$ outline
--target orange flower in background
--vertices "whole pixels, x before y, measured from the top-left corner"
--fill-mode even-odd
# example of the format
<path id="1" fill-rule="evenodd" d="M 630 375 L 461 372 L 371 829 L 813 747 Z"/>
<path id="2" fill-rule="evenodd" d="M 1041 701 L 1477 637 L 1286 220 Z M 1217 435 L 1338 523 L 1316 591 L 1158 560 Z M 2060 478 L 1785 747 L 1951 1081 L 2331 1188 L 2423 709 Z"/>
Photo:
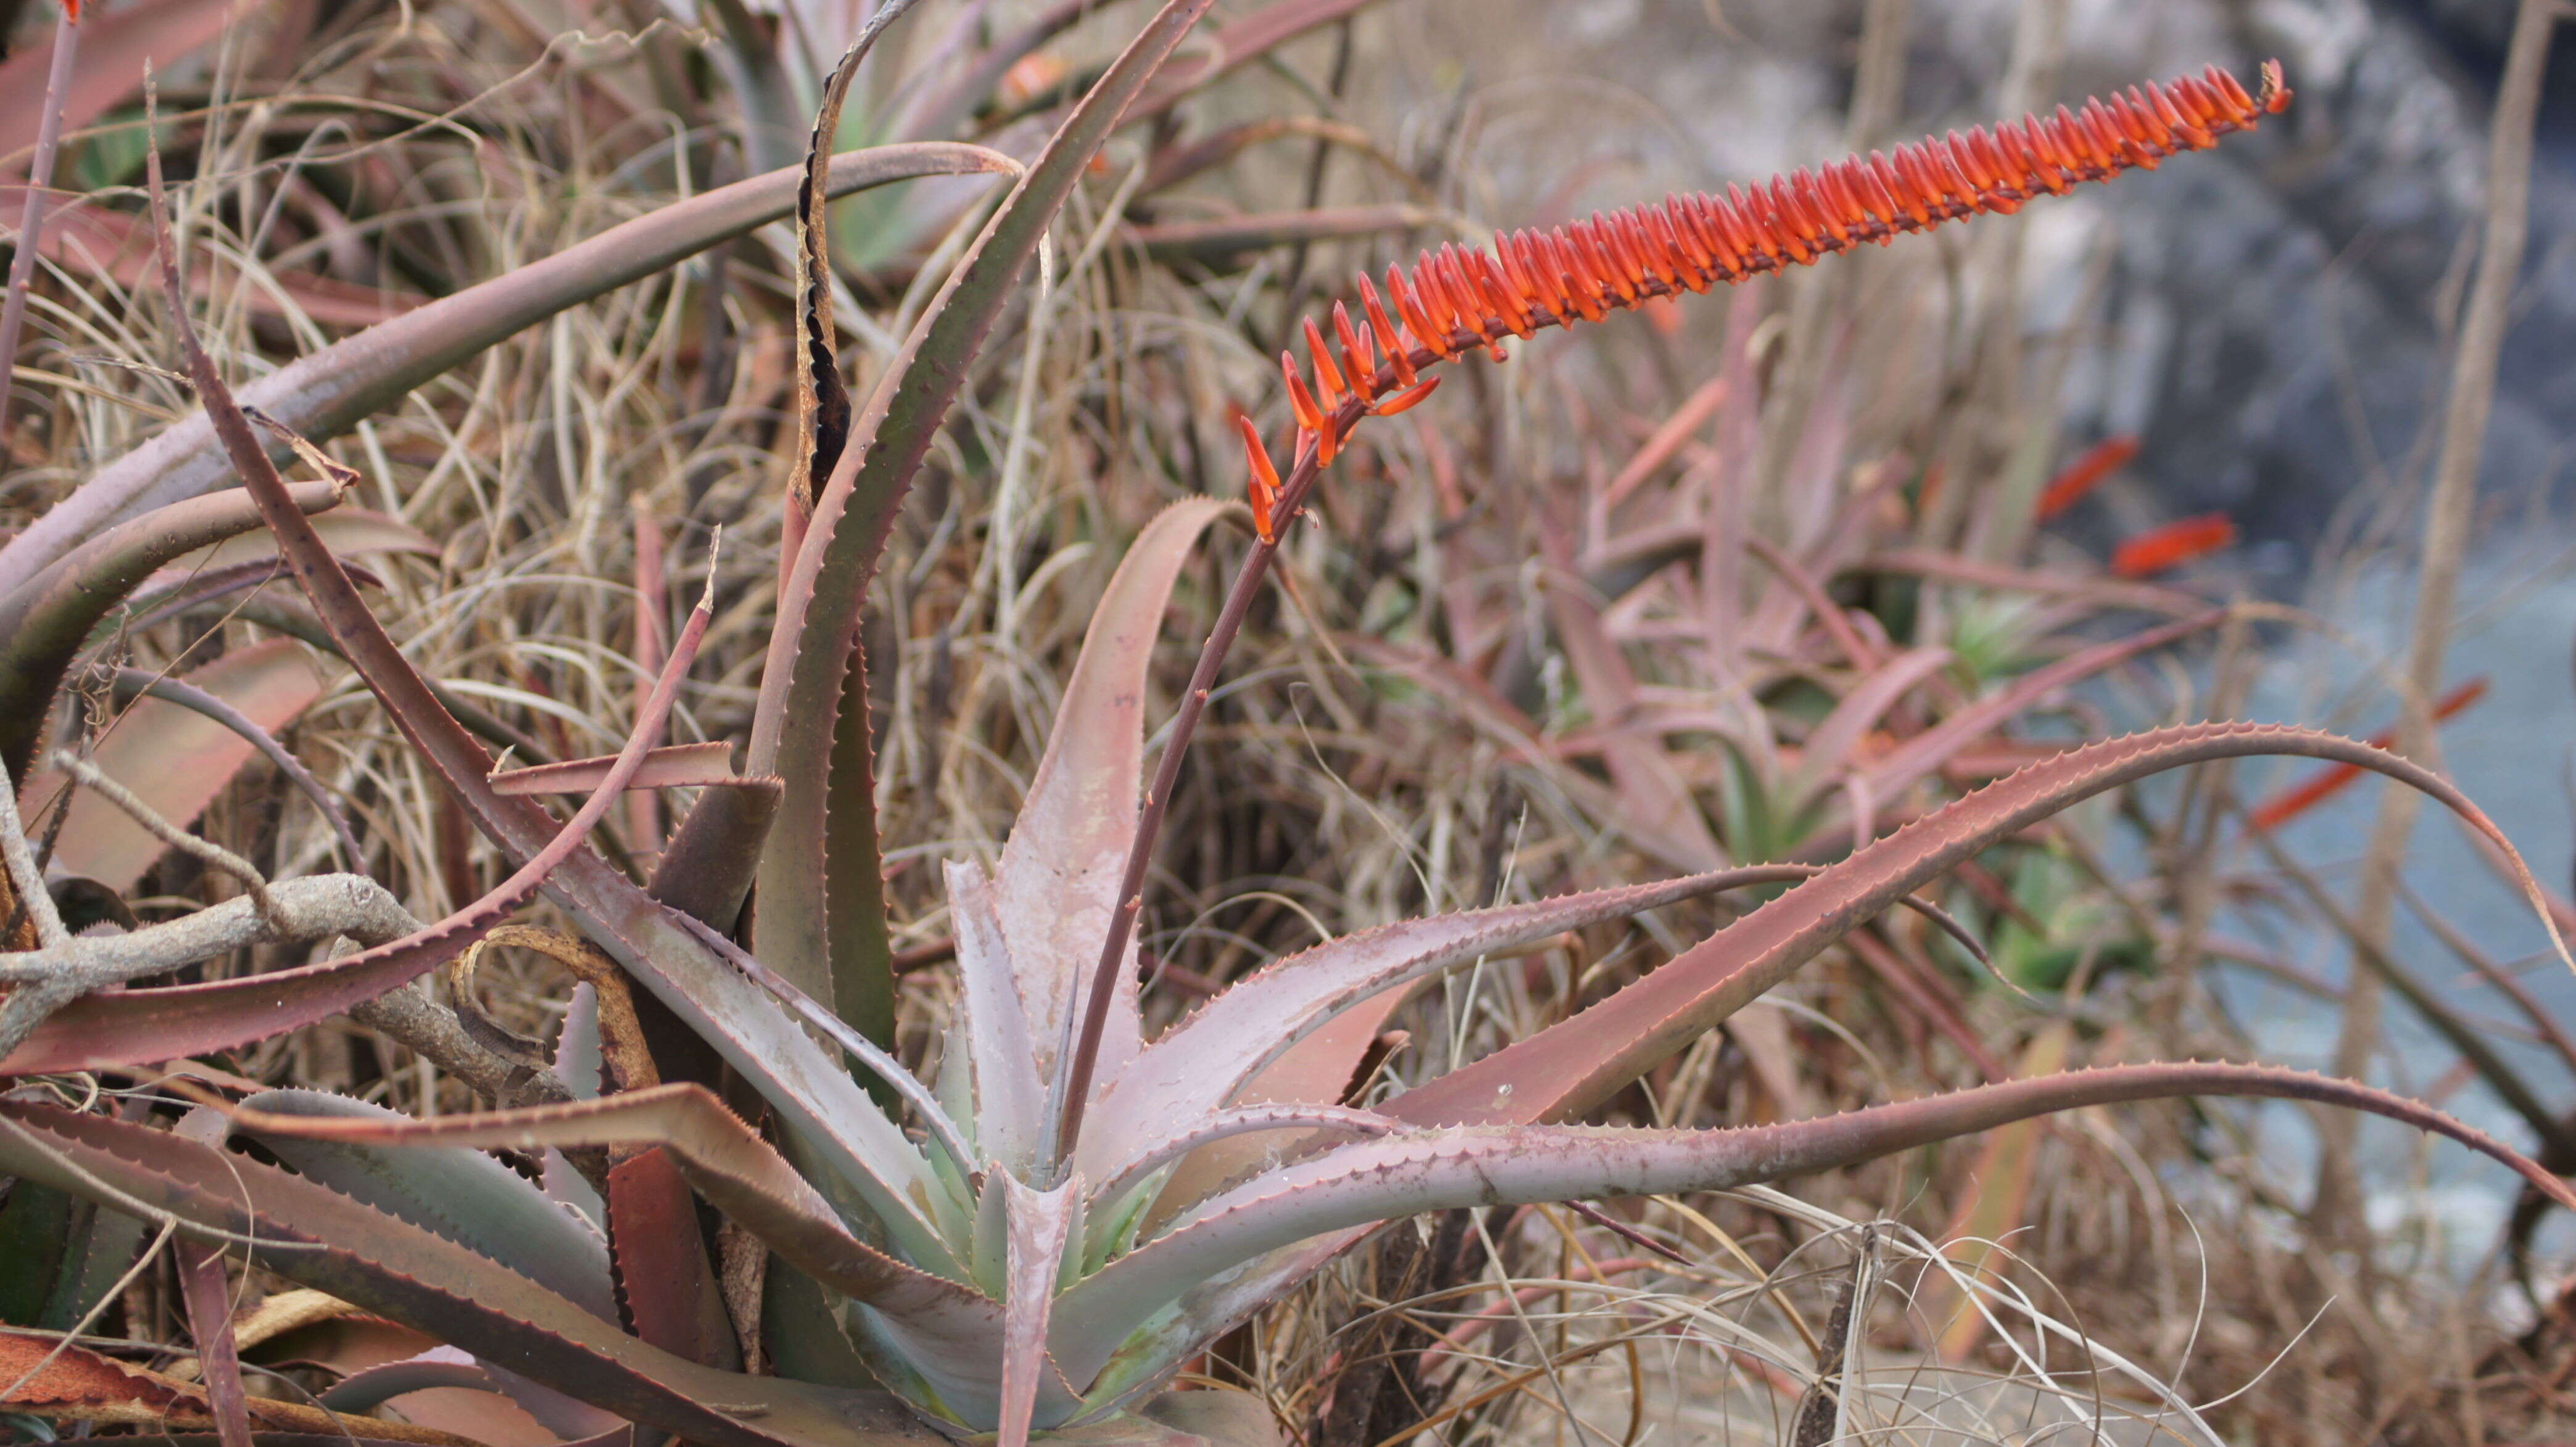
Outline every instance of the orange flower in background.
<path id="1" fill-rule="evenodd" d="M 2248 822 L 2255 828 L 2270 832 L 2335 795 L 2361 776 L 2362 771 L 2353 765 L 2337 764 L 2319 771 L 2309 779 L 2266 800 L 2248 812 Z M 2435 722 L 2446 721 L 2478 703 L 2488 691 L 2488 681 L 2481 676 L 2450 692 L 2435 704 L 2432 715 Z M 2370 746 L 2384 750 L 2395 748 L 2398 732 L 2392 728 L 2371 737 Z"/>
<path id="2" fill-rule="evenodd" d="M 2014 213 L 2027 201 L 2215 145 L 2225 134 L 2252 129 L 2290 101 L 2277 63 L 2266 63 L 2255 95 L 2222 69 L 2146 86 L 1988 130 L 1981 127 L 1778 177 L 1748 192 L 1739 187 L 1593 217 L 1558 228 L 1497 234 L 1491 251 L 1449 245 L 1421 254 L 1414 268 L 1389 267 L 1383 296 L 1365 273 L 1356 283 L 1367 328 L 1354 327 L 1349 306 L 1335 304 L 1331 340 L 1311 319 L 1304 327 L 1311 371 L 1302 374 L 1292 352 L 1281 357 L 1297 427 L 1294 456 L 1329 466 L 1351 427 L 1388 392 L 1415 386 L 1414 371 L 1481 346 L 1501 358 L 1501 342 L 1721 283 L 1731 283 L 1972 215 Z"/>
<path id="3" fill-rule="evenodd" d="M 2134 436 L 2120 435 L 2104 440 L 2072 463 L 2045 487 L 2035 508 L 2035 517 L 2042 522 L 2064 513 L 2105 480 L 2131 463 L 2140 452 L 2140 440 Z"/>
<path id="4" fill-rule="evenodd" d="M 2110 569 L 2122 578 L 2143 580 L 2236 544 L 2239 535 L 2235 523 L 2225 513 L 2211 513 L 2178 520 L 2120 541 L 2115 550 Z"/>

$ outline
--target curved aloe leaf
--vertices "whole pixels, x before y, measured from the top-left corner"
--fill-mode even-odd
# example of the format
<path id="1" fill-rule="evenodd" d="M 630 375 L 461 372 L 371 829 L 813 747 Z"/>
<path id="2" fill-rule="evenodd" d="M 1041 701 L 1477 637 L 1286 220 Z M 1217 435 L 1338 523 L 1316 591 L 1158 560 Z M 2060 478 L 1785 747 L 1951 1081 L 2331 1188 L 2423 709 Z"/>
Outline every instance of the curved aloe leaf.
<path id="1" fill-rule="evenodd" d="M 2191 1096 L 2238 1096 L 2292 1099 L 2376 1113 L 2457 1142 L 2504 1164 L 2556 1200 L 2576 1205 L 2576 1191 L 2521 1153 L 2419 1102 L 2355 1083 L 2271 1067 L 2211 1062 L 2121 1066 L 2003 1083 L 1792 1123 L 1713 1130 L 1659 1130 L 1557 1126 L 1470 1126 L 1418 1131 L 1352 1144 L 1283 1168 L 1200 1207 L 1165 1234 L 1071 1288 L 1056 1306 L 1055 1348 L 1068 1373 L 1081 1380 L 1108 1363 L 1115 1344 L 1193 1288 L 1264 1254 L 1315 1237 L 1430 1210 L 1716 1190 L 1834 1169 L 2033 1117 L 2082 1107 Z"/>
<path id="2" fill-rule="evenodd" d="M 1806 738 L 1796 770 L 1783 790 L 1784 811 L 1793 817 L 1837 778 L 1850 754 L 1889 711 L 1910 692 L 1949 664 L 1953 656 L 1947 648 L 1928 647 L 1911 650 L 1874 670 L 1854 684 Z"/>
<path id="3" fill-rule="evenodd" d="M 258 1263 L 280 1275 L 509 1364 L 511 1369 L 623 1417 L 714 1447 L 890 1447 L 941 1441 L 886 1399 L 709 1369 L 651 1348 L 528 1278 L 432 1233 L 259 1162 L 134 1124 L 19 1102 L 0 1100 L 0 1164 L 12 1174 L 175 1221 L 184 1236 L 219 1243 L 256 1241 Z"/>
<path id="4" fill-rule="evenodd" d="M 1007 962 L 1024 1010 L 1040 1076 L 1051 1074 L 1073 1023 L 1083 1012 L 1094 966 L 1109 929 L 1127 848 L 1135 835 L 1143 784 L 1144 706 L 1149 666 L 1172 588 L 1203 532 L 1234 505 L 1192 498 L 1167 507 L 1142 531 L 1116 571 L 1094 612 L 1045 749 L 997 866 L 993 890 Z M 1110 1083 L 1141 1046 L 1138 973 L 1132 960 L 1120 973 L 1096 1078 Z"/>
<path id="5" fill-rule="evenodd" d="M 891 970 L 866 759 L 865 669 L 853 666 L 866 590 L 901 502 L 964 382 L 969 365 L 1006 305 L 1051 221 L 1120 116 L 1211 0 L 1169 0 L 1066 121 L 961 259 L 887 369 L 852 428 L 851 441 L 824 487 L 788 585 L 782 589 L 746 766 L 749 773 L 830 782 L 830 788 L 792 790 L 782 802 L 771 843 L 760 858 L 757 938 L 772 967 L 864 1029 L 891 1022 Z"/>
<path id="6" fill-rule="evenodd" d="M 138 796 L 162 818 L 183 826 L 195 820 L 259 750 L 237 727 L 198 708 L 161 699 L 145 699 L 124 711 L 90 750 L 90 762 Z M 275 639 L 237 649 L 187 674 L 183 682 L 258 732 L 285 727 L 323 694 L 324 682 L 307 650 L 293 640 Z M 94 877 L 119 894 L 127 893 L 168 847 L 164 840 L 103 797 L 81 791 L 74 795 L 53 857 L 66 872 Z M 41 817 L 71 784 L 67 776 L 49 771 L 28 779 L 22 795 L 30 804 L 29 817 Z"/>
<path id="7" fill-rule="evenodd" d="M 247 493 L 227 492 L 176 504 L 111 528 L 57 559 L 39 575 L 0 597 L 0 759 L 13 779 L 25 780 L 56 690 L 89 634 L 154 571 L 202 547 L 259 527 L 261 516 Z M 337 505 L 341 491 L 331 483 L 304 483 L 289 491 L 296 508 L 317 513 Z"/>
<path id="8" fill-rule="evenodd" d="M 606 1243 L 596 1231 L 548 1198 L 534 1184 L 491 1157 L 470 1149 L 399 1150 L 259 1128 L 263 1116 L 397 1125 L 406 1118 L 382 1106 L 318 1091 L 290 1089 L 265 1092 L 243 1102 L 236 1124 L 294 1170 L 360 1202 L 420 1226 L 514 1269 L 612 1324 L 619 1316 Z"/>
<path id="9" fill-rule="evenodd" d="M 216 722 L 250 746 L 308 800 L 330 825 L 347 864 L 354 869 L 364 855 L 338 802 L 304 764 L 272 735 L 270 728 L 220 696 L 187 680 L 164 677 L 142 669 L 122 668 L 115 675 L 112 695 L 120 704 L 142 696 L 168 703 Z"/>
<path id="10" fill-rule="evenodd" d="M 0 1062 L 0 1075 L 90 1069 L 136 1060 L 193 1056 L 272 1036 L 318 1021 L 392 990 L 464 952 L 532 898 L 552 873 L 580 850 L 583 841 L 615 803 L 658 734 L 712 614 L 703 600 L 676 641 L 669 662 L 637 719 L 636 730 L 598 791 L 506 880 L 474 903 L 423 930 L 357 954 L 299 968 L 198 984 L 84 996 L 58 1008 Z M 199 377 L 201 389 L 212 376 L 210 366 Z"/>
<path id="11" fill-rule="evenodd" d="M 2052 692 L 2115 667 L 2150 650 L 2224 623 L 2230 611 L 2221 607 L 2082 650 L 2022 676 L 1997 693 L 1964 708 L 1898 746 L 1866 771 L 1871 796 L 1882 799 L 1895 797 L 1971 741 L 2003 725 Z"/>
<path id="12" fill-rule="evenodd" d="M 1788 976 L 1854 925 L 1988 846 L 2081 800 L 2168 769 L 2210 760 L 2258 755 L 2297 755 L 2353 763 L 2423 791 L 2446 806 L 2513 858 L 2527 895 L 2540 905 L 2539 889 L 2496 826 L 2449 782 L 2408 761 L 2332 735 L 2267 725 L 2216 723 L 2179 726 L 2093 744 L 2026 768 L 1858 850 L 1833 869 L 1788 891 L 1618 993 L 1545 1030 L 1387 1103 L 1386 1114 L 1415 1123 L 1563 1121 L 1587 1110 Z"/>
<path id="13" fill-rule="evenodd" d="M 336 436 L 425 381 L 557 312 L 666 269 L 682 260 L 789 214 L 802 169 L 789 167 L 651 211 L 543 260 L 438 300 L 312 353 L 245 387 L 241 399 L 316 440 Z M 0 551 L 0 588 L 15 586 L 118 517 L 211 490 L 227 472 L 226 455 L 207 416 L 191 415 L 105 467 Z M 834 196 L 908 179 L 936 175 L 1007 174 L 1017 163 L 985 148 L 950 142 L 874 148 L 837 157 L 831 175 Z"/>
<path id="14" fill-rule="evenodd" d="M 1594 891 L 1537 902 L 1410 920 L 1349 934 L 1276 961 L 1230 987 L 1157 1039 L 1107 1088 L 1077 1149 L 1076 1168 L 1103 1180 L 1134 1156 L 1232 1102 L 1244 1085 L 1343 1011 L 1480 955 L 1731 888 L 1804 877 L 1805 871 L 1756 868 Z M 1375 1018 L 1317 1073 L 1338 1093 L 1379 1021 Z M 1386 998 L 1390 1010 L 1403 998 Z"/>
<path id="15" fill-rule="evenodd" d="M 791 1141 L 824 1157 L 861 1206 L 876 1215 L 911 1260 L 946 1275 L 960 1271 L 927 1213 L 937 1186 L 923 1157 L 850 1077 L 756 986 L 690 931 L 686 918 L 657 902 L 592 851 L 551 848 L 559 832 L 549 814 L 528 800 L 500 796 L 488 782 L 493 760 L 439 700 L 363 602 L 348 574 L 291 503 L 286 487 L 189 327 L 174 275 L 165 266 L 164 283 L 193 378 L 224 445 L 339 651 L 359 673 L 415 749 L 485 834 L 518 858 L 548 853 L 551 867 L 539 877 L 596 941 L 709 1043 L 780 1112 Z M 604 790 L 591 801 L 603 811 L 616 790 Z M 158 210 L 158 154 L 150 156 Z"/>

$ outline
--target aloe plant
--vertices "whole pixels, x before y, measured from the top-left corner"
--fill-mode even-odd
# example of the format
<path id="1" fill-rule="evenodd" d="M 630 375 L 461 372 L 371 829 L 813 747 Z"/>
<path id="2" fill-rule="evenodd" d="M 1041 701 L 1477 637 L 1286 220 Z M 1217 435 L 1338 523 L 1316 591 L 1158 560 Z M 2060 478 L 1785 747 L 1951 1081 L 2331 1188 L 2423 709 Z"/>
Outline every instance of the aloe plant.
<path id="1" fill-rule="evenodd" d="M 898 504 L 1055 213 L 1122 114 L 1159 103 L 1153 80 L 1210 0 L 1168 0 L 1020 175 L 865 402 L 850 408 L 832 369 L 819 186 L 806 187 L 800 443 L 788 505 L 803 524 L 787 566 L 745 773 L 652 748 L 708 615 L 693 614 L 618 757 L 506 777 L 373 616 L 186 324 L 188 301 L 163 228 L 164 288 L 213 435 L 327 631 L 425 763 L 517 872 L 448 920 L 316 925 L 323 902 L 288 888 L 196 929 L 305 941 L 348 929 L 369 948 L 262 976 L 87 995 L 48 1015 L 0 1060 L 0 1074 L 101 1070 L 217 1050 L 323 1019 L 459 958 L 542 889 L 585 937 L 554 946 L 593 992 L 556 1050 L 550 1104 L 417 1120 L 318 1093 L 200 1091 L 212 1109 L 173 1130 L 15 1095 L 0 1099 L 0 1169 L 176 1231 L 196 1249 L 202 1304 L 204 1248 L 240 1246 L 268 1270 L 435 1335 L 475 1359 L 471 1377 L 595 1438 L 628 1424 L 722 1447 L 846 1447 L 955 1434 L 1259 1438 L 1267 1420 L 1163 1392 L 1189 1357 L 1380 1225 L 1426 1209 L 1722 1188 L 1833 1168 L 2059 1109 L 2199 1093 L 2291 1098 L 2376 1112 L 2461 1141 L 2571 1205 L 2576 1193 L 2518 1153 L 2416 1103 L 2352 1083 L 2245 1065 L 2176 1063 L 2048 1076 L 1779 1126 L 1651 1131 L 1572 1124 L 1838 940 L 1987 845 L 2078 801 L 2172 767 L 2249 754 L 2300 754 L 2377 772 L 2432 795 L 2509 853 L 2486 816 L 2437 775 L 2365 745 L 2296 730 L 2209 723 L 2095 744 L 2033 766 L 1822 868 L 1722 870 L 1360 931 L 1270 964 L 1148 1041 L 1132 933 L 1163 807 L 1210 686 L 1315 478 L 1363 415 L 1410 406 L 1431 384 L 1418 375 L 1477 346 L 2021 201 L 2247 129 L 2286 98 L 2274 75 L 2258 100 L 2221 77 L 2156 88 L 2116 105 L 1778 182 L 1751 201 L 1688 200 L 1485 254 L 1449 251 L 1391 283 L 1401 324 L 1363 290 L 1375 352 L 1337 308 L 1340 365 L 1310 330 L 1318 386 L 1288 374 L 1300 434 L 1286 479 L 1251 438 L 1254 537 L 1150 784 L 1144 781 L 1147 665 L 1169 594 L 1194 548 L 1236 505 L 1188 500 L 1149 524 L 1108 583 L 1011 837 L 994 868 L 948 864 L 959 1002 L 932 1073 L 897 1060 L 858 614 Z M 1415 986 L 1499 949 L 1786 874 L 1789 891 L 1559 1025 L 1372 1106 L 1351 1100 L 1354 1066 Z M 709 785 L 646 887 L 585 846 L 584 834 L 639 777 Z M 775 1336 L 779 1375 L 745 1371 L 739 1328 L 762 1315 L 709 1257 L 692 1194 L 774 1255 L 775 1320 L 799 1302 L 815 1314 Z M 76 942 L 51 929 L 41 949 L 0 958 L 0 978 L 30 992 L 80 960 L 132 962 L 177 927 Z M 760 1101 L 758 1122 L 648 1044 L 632 986 L 697 1036 Z M 542 1186 L 476 1153 L 493 1146 L 547 1151 Z M 567 822 L 529 797 L 554 788 L 592 791 Z"/>

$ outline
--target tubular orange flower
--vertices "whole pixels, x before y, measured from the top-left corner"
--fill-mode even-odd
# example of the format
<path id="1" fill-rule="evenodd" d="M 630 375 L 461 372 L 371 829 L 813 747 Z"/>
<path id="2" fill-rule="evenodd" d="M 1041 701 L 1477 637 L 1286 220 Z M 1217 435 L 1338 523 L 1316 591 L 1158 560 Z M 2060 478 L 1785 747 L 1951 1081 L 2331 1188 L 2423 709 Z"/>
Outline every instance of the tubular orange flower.
<path id="1" fill-rule="evenodd" d="M 1248 462 L 1248 499 L 1258 535 L 1264 543 L 1276 542 L 1274 510 L 1281 484 L 1280 477 L 1260 440 L 1257 429 L 1249 416 L 1237 410 L 1234 417 L 1246 449 Z"/>
<path id="2" fill-rule="evenodd" d="M 2235 544 L 2238 534 L 2234 523 L 2225 513 L 2211 513 L 2177 520 L 2121 541 L 2115 549 L 2110 569 L 2119 577 L 2133 579 L 2151 577 Z"/>
<path id="3" fill-rule="evenodd" d="M 2120 434 L 2105 440 L 2084 454 L 2047 484 L 2036 505 L 2035 517 L 2043 522 L 2065 512 L 2107 478 L 2135 459 L 2140 449 L 2139 438 Z"/>
<path id="4" fill-rule="evenodd" d="M 2136 88 L 2049 115 L 1932 138 L 1780 177 L 1753 189 L 1681 197 L 1548 230 L 1496 234 L 1491 252 L 1446 245 L 1386 274 L 1384 299 L 1365 275 L 1358 282 L 1366 332 L 1337 304 L 1332 322 L 1342 349 L 1338 365 L 1317 325 L 1306 323 L 1312 382 L 1288 353 L 1282 358 L 1299 432 L 1296 452 L 1327 466 L 1360 415 L 1402 410 L 1426 395 L 1416 373 L 1479 346 L 1500 358 L 1502 340 L 1746 278 L 1977 214 L 2009 214 L 2040 194 L 2057 195 L 2188 150 L 2203 150 L 2285 108 L 2290 98 L 2277 62 L 2266 62 L 2253 95 L 2223 70 Z M 2154 572 L 2233 541 L 2212 531 L 2225 520 L 2199 519 L 2192 534 L 2131 540 L 2187 549 L 2149 568 Z"/>

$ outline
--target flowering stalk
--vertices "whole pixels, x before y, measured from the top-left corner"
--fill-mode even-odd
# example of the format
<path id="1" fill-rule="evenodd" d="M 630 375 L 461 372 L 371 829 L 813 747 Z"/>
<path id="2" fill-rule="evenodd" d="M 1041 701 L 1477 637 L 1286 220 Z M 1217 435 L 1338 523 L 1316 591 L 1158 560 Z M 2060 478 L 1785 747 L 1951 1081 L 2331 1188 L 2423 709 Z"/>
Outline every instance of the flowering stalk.
<path id="1" fill-rule="evenodd" d="M 2011 214 L 2027 201 L 2205 148 L 2284 109 L 2291 98 L 2277 62 L 2266 62 L 2253 95 L 2221 68 L 2088 101 L 2082 109 L 1924 141 L 1777 178 L 1752 190 L 1681 197 L 1548 230 L 1499 233 L 1491 252 L 1446 245 L 1411 268 L 1389 267 L 1383 296 L 1364 273 L 1357 282 L 1364 327 L 1337 301 L 1331 312 L 1331 338 L 1310 318 L 1304 328 L 1312 378 L 1283 352 L 1282 374 L 1296 424 L 1292 466 L 1284 481 L 1248 419 L 1237 418 L 1247 448 L 1249 500 L 1258 534 L 1195 668 L 1143 804 L 1109 930 L 1081 1015 L 1080 1034 L 1059 1055 L 1054 1160 L 1067 1160 L 1077 1142 L 1116 979 L 1131 939 L 1150 857 L 1180 764 L 1221 666 L 1274 557 L 1281 533 L 1363 416 L 1399 414 L 1426 399 L 1441 380 L 1423 372 L 1481 346 L 1500 359 L 1503 341 L 1637 307 L 1648 300 L 1735 282 L 1976 214 Z"/>

